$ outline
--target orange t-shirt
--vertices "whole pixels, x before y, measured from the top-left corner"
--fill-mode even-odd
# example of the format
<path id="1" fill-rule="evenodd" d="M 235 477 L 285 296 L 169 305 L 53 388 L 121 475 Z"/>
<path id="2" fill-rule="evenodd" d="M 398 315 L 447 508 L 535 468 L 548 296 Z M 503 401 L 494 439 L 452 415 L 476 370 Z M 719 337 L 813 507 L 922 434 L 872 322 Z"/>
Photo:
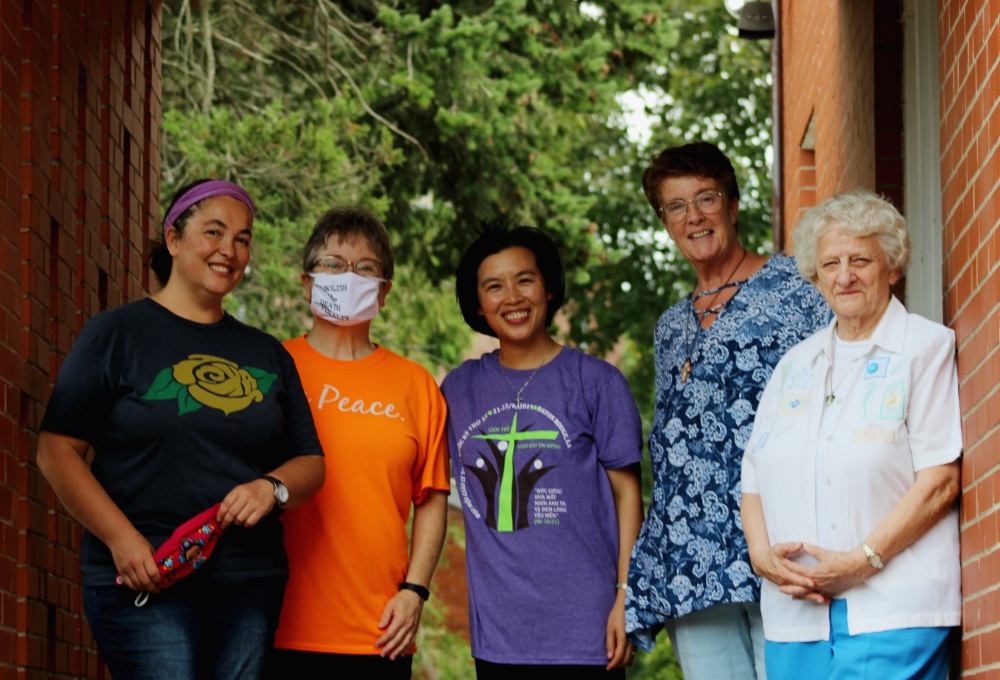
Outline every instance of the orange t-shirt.
<path id="1" fill-rule="evenodd" d="M 356 361 L 337 361 L 317 352 L 303 336 L 283 343 L 294 359 L 313 413 L 326 461 L 326 480 L 322 489 L 302 506 L 282 513 L 290 573 L 275 643 L 278 648 L 341 654 L 376 654 L 375 640 L 383 634 L 376 626 L 388 601 L 398 592 L 398 586 L 405 578 L 409 558 L 407 525 L 411 504 L 421 504 L 429 490 L 449 490 L 445 433 L 446 405 L 435 380 L 422 366 L 380 347 L 370 356 Z"/>

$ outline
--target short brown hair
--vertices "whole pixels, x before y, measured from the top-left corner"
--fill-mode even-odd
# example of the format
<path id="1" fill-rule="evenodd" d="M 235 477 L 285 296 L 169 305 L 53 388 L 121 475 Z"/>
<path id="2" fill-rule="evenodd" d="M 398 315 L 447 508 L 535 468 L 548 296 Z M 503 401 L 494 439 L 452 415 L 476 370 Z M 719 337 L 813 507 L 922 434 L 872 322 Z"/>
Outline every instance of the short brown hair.
<path id="1" fill-rule="evenodd" d="M 303 272 L 310 271 L 320 250 L 324 247 L 331 236 L 337 236 L 340 240 L 361 237 L 371 246 L 378 260 L 383 266 L 385 280 L 392 280 L 394 273 L 394 257 L 389 235 L 385 226 L 374 214 L 364 208 L 352 206 L 342 206 L 331 209 L 318 220 L 303 250 Z"/>
<path id="2" fill-rule="evenodd" d="M 659 218 L 661 211 L 659 190 L 662 183 L 669 178 L 691 176 L 709 179 L 716 181 L 729 199 L 739 199 L 739 191 L 734 167 L 729 159 L 713 144 L 701 140 L 680 146 L 666 148 L 651 160 L 642 177 L 643 189 L 648 201 Z"/>

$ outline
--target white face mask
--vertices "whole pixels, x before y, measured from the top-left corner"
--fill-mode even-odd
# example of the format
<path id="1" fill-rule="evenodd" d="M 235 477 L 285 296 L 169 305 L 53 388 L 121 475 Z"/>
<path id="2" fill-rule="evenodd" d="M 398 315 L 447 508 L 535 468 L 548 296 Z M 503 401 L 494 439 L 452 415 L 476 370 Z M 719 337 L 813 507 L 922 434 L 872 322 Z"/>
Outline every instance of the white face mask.
<path id="1" fill-rule="evenodd" d="M 375 317 L 378 313 L 380 284 L 384 279 L 363 277 L 352 272 L 346 272 L 340 274 L 312 273 L 313 283 L 311 301 L 311 308 L 314 315 L 338 325 L 348 326 L 360 324 Z"/>

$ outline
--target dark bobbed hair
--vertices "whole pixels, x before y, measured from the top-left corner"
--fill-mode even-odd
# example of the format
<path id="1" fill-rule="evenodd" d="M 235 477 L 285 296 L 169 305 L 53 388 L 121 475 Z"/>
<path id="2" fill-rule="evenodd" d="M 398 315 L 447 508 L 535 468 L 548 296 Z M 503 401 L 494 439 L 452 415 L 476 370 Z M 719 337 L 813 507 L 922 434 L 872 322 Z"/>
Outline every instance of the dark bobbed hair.
<path id="1" fill-rule="evenodd" d="M 481 227 L 481 233 L 464 252 L 456 270 L 456 295 L 465 321 L 474 330 L 493 337 L 498 336 L 480 313 L 478 282 L 478 270 L 483 261 L 490 256 L 513 247 L 525 247 L 533 253 L 547 291 L 552 296 L 547 305 L 546 326 L 550 326 L 555 315 L 565 300 L 565 276 L 558 248 L 553 240 L 541 230 L 528 226 L 514 226 L 502 218 L 490 222 L 484 221 Z"/>
<path id="2" fill-rule="evenodd" d="M 734 167 L 729 159 L 713 144 L 701 140 L 683 145 L 666 148 L 651 160 L 642 177 L 643 190 L 650 204 L 659 218 L 661 211 L 659 192 L 661 184 L 670 178 L 691 176 L 713 180 L 717 182 L 729 199 L 739 199 L 739 190 Z"/>
<path id="3" fill-rule="evenodd" d="M 327 211 L 317 222 L 303 250 L 302 265 L 304 273 L 310 271 L 319 251 L 323 248 L 331 236 L 336 236 L 340 239 L 362 238 L 370 245 L 378 260 L 383 266 L 385 279 L 392 280 L 394 273 L 394 255 L 388 231 L 382 221 L 369 211 L 357 206 L 338 206 Z"/>
<path id="4" fill-rule="evenodd" d="M 161 287 L 165 287 L 171 275 L 173 259 L 165 242 L 165 226 L 159 239 L 151 245 L 148 263 Z M 173 225 L 179 234 L 183 234 L 186 223 L 197 211 L 203 201 L 199 201 L 188 208 L 174 221 Z M 207 177 L 185 185 L 176 190 L 171 198 L 171 202 L 164 214 L 168 214 L 180 198 L 184 196 L 189 190 L 203 183 L 210 181 Z"/>

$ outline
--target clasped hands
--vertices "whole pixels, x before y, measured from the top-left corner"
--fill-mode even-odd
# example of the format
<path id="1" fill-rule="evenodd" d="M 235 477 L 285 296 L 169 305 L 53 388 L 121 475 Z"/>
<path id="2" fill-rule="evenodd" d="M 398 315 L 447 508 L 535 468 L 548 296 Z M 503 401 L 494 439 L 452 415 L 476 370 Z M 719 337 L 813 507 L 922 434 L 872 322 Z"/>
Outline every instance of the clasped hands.
<path id="1" fill-rule="evenodd" d="M 750 556 L 756 574 L 779 586 L 780 591 L 796 599 L 805 599 L 821 604 L 829 604 L 832 598 L 862 582 L 877 571 L 868 561 L 860 546 L 850 551 L 831 551 L 812 544 L 801 542 L 791 542 L 773 545 L 769 549 Z M 788 556 L 808 554 L 817 560 L 816 564 L 808 565 L 795 561 Z"/>

